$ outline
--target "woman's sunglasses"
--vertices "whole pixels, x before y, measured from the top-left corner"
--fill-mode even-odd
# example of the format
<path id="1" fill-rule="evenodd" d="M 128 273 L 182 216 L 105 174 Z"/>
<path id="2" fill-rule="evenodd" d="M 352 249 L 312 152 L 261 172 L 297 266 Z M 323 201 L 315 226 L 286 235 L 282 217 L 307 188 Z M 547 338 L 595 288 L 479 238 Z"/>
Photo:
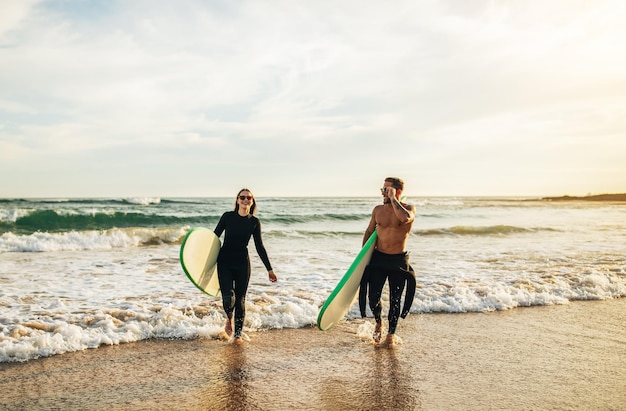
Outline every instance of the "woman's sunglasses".
<path id="1" fill-rule="evenodd" d="M 248 196 L 240 195 L 238 198 L 241 200 L 252 200 L 253 198 L 253 196 Z"/>

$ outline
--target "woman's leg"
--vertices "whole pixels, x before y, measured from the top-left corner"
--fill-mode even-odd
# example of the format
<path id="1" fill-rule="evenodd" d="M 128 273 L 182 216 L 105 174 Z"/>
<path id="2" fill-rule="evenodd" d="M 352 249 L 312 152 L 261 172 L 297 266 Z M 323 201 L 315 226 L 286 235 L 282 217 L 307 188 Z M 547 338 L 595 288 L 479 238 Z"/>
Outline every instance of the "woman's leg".
<path id="1" fill-rule="evenodd" d="M 227 317 L 227 322 L 225 328 L 225 333 L 229 336 L 231 336 L 233 332 L 232 323 L 233 313 L 235 306 L 235 302 L 234 275 L 235 271 L 231 268 L 225 267 L 218 264 L 218 277 L 222 299 L 223 307 Z"/>
<path id="2" fill-rule="evenodd" d="M 234 337 L 240 339 L 245 318 L 245 300 L 250 278 L 251 269 L 249 260 L 248 258 L 245 268 L 243 267 L 236 272 L 234 284 Z"/>

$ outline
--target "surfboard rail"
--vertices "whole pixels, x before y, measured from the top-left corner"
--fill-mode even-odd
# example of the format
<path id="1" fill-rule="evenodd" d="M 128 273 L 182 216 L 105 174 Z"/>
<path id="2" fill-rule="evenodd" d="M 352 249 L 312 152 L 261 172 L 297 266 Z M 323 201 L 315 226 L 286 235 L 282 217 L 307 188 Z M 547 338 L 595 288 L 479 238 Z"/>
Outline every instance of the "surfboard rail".
<path id="1" fill-rule="evenodd" d="M 325 331 L 331 328 L 345 316 L 356 299 L 363 273 L 371 257 L 377 237 L 375 230 L 355 258 L 350 266 L 321 308 L 317 320 L 317 326 L 321 331 Z"/>
<path id="2" fill-rule="evenodd" d="M 181 265 L 185 274 L 194 285 L 203 292 L 211 296 L 217 296 L 220 294 L 218 277 L 217 272 L 217 259 L 221 247 L 221 243 L 219 239 L 212 230 L 204 227 L 194 227 L 185 236 L 181 244 L 179 256 Z"/>

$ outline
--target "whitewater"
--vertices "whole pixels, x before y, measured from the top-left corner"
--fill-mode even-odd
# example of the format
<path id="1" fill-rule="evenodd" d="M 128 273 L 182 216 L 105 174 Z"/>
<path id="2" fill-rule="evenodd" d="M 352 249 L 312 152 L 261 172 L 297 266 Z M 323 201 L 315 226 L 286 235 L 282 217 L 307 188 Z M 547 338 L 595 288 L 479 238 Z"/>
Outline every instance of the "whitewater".
<path id="1" fill-rule="evenodd" d="M 188 229 L 201 226 L 213 229 L 222 213 L 233 208 L 234 198 L 142 198 L 109 199 L 0 199 L 0 362 L 22 361 L 90 348 L 157 338 L 217 338 L 225 322 L 220 299 L 202 294 L 186 279 L 179 262 L 180 243 Z M 542 305 L 565 304 L 575 300 L 607 300 L 626 296 L 626 257 L 622 249 L 626 241 L 626 203 L 573 201 L 553 202 L 530 198 L 407 198 L 417 208 L 417 216 L 407 246 L 418 283 L 411 314 L 477 312 L 514 309 Z M 252 278 L 247 300 L 245 332 L 313 326 L 321 306 L 357 254 L 373 207 L 382 202 L 380 197 L 355 198 L 258 198 L 258 216 L 262 222 L 263 240 L 279 281 L 275 284 L 270 283 L 251 243 Z M 346 317 L 349 322 L 361 316 L 354 305 Z"/>

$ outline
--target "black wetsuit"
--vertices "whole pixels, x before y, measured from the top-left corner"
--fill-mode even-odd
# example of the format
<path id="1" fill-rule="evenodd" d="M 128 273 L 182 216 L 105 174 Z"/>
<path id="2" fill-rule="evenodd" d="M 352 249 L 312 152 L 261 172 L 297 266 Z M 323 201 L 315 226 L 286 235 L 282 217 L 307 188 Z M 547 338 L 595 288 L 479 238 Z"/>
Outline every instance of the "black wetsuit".
<path id="1" fill-rule="evenodd" d="M 394 334 L 400 317 L 405 318 L 408 314 L 414 298 L 416 285 L 415 274 L 409 263 L 408 253 L 394 254 L 387 254 L 374 250 L 369 263 L 364 272 L 361 282 L 359 297 L 359 304 L 362 317 L 366 317 L 366 294 L 369 298 L 369 304 L 377 324 L 382 321 L 381 315 L 382 311 L 381 297 L 385 281 L 389 279 L 390 305 L 388 317 L 389 323 L 389 334 Z M 401 298 L 406 283 L 407 288 L 404 305 L 401 313 Z M 369 295 L 367 292 L 369 286 Z"/>
<path id="2" fill-rule="evenodd" d="M 219 238 L 225 230 L 223 246 L 220 251 L 217 262 L 218 270 L 218 276 L 224 309 L 229 319 L 233 317 L 234 310 L 234 337 L 240 337 L 245 316 L 245 298 L 249 282 L 251 269 L 247 246 L 251 237 L 253 236 L 257 252 L 267 270 L 272 270 L 268 256 L 262 241 L 260 220 L 253 215 L 241 216 L 234 210 L 223 214 L 214 231 Z"/>

